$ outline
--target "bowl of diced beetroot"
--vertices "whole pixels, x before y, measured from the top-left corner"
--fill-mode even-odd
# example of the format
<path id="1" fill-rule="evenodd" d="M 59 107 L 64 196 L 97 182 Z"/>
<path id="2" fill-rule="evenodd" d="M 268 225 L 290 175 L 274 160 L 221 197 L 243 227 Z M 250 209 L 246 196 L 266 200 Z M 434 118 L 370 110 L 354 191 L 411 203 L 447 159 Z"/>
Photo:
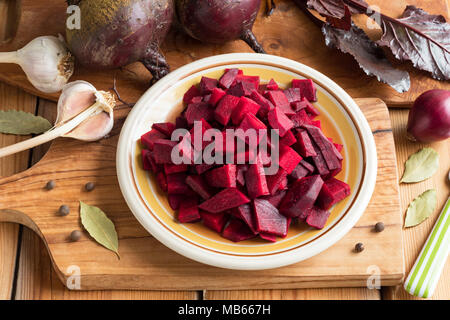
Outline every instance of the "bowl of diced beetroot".
<path id="1" fill-rule="evenodd" d="M 313 69 L 292 60 L 269 55 L 240 53 L 210 57 L 192 63 L 174 71 L 152 86 L 136 104 L 126 120 L 120 136 L 117 153 L 117 169 L 120 186 L 126 202 L 137 219 L 152 235 L 169 248 L 191 259 L 214 266 L 231 269 L 252 270 L 281 267 L 312 257 L 333 245 L 351 229 L 362 215 L 370 200 L 375 185 L 377 168 L 376 148 L 371 130 L 364 116 L 352 98 L 333 81 Z"/>

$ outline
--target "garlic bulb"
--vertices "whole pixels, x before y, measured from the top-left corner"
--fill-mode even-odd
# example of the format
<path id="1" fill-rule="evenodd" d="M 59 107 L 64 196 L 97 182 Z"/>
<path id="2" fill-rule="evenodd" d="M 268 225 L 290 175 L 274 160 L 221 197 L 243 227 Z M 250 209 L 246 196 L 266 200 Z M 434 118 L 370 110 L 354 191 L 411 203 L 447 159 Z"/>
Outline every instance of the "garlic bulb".
<path id="1" fill-rule="evenodd" d="M 20 65 L 24 71 L 32 85 L 39 90 L 46 93 L 52 93 L 59 92 L 68 81 L 72 75 L 74 70 L 74 58 L 67 48 L 64 42 L 56 37 L 52 36 L 41 36 L 33 40 L 21 49 L 14 52 L 10 52 L 0 53 L 0 63 L 15 63 Z"/>
<path id="2" fill-rule="evenodd" d="M 56 122 L 54 127 L 45 133 L 35 137 L 4 148 L 0 148 L 0 158 L 6 156 L 34 147 L 52 140 L 59 137 L 67 137 L 85 141 L 94 141 L 99 140 L 109 134 L 113 126 L 114 120 L 114 115 L 113 110 L 115 106 L 115 99 L 111 93 L 103 91 L 99 91 L 89 83 L 84 81 L 75 81 L 64 86 L 58 104 L 58 113 Z"/>
<path id="3" fill-rule="evenodd" d="M 68 84 L 64 87 L 58 102 L 57 111 L 57 118 L 55 124 L 57 126 L 64 123 L 93 105 L 95 103 L 99 105 L 102 112 L 93 115 L 84 121 L 71 132 L 65 134 L 63 136 L 85 141 L 95 141 L 100 139 L 107 135 L 112 129 L 114 121 L 113 113 L 114 99 L 110 93 L 102 91 L 98 91 L 93 85 L 85 81 L 75 81 Z"/>

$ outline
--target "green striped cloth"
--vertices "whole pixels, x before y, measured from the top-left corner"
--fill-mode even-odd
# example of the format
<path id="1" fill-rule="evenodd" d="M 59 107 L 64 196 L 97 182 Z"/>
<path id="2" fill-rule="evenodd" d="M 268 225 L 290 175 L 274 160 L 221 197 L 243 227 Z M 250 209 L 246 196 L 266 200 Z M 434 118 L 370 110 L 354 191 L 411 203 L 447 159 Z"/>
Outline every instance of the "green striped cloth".
<path id="1" fill-rule="evenodd" d="M 431 297 L 435 289 L 443 268 L 447 259 L 450 248 L 450 197 L 446 203 L 443 210 L 419 255 L 404 284 L 405 290 L 411 294 L 419 297 L 426 298 Z"/>

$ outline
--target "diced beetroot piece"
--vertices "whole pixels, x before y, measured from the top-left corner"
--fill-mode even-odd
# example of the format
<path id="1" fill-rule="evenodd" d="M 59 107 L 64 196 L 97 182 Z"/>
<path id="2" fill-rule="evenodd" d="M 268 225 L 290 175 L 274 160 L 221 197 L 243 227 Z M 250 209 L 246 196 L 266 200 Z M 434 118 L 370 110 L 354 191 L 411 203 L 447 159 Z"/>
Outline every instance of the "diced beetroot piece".
<path id="1" fill-rule="evenodd" d="M 194 97 L 201 96 L 200 90 L 197 88 L 198 87 L 194 85 L 184 94 L 183 101 L 185 104 L 189 104 L 192 103 L 192 100 Z"/>
<path id="2" fill-rule="evenodd" d="M 192 104 L 194 104 L 202 102 L 204 100 L 202 96 L 200 96 L 192 98 L 191 103 Z"/>
<path id="3" fill-rule="evenodd" d="M 174 154 L 178 155 L 182 159 L 182 163 L 185 164 L 192 164 L 194 163 L 196 158 L 199 156 L 199 152 L 195 151 L 192 145 L 191 139 L 190 138 L 190 134 L 187 134 L 181 138 L 181 141 L 174 146 Z"/>
<path id="4" fill-rule="evenodd" d="M 209 143 L 210 145 L 210 141 L 205 141 L 204 142 L 203 137 L 206 131 L 212 128 L 210 124 L 206 121 L 203 118 L 199 121 L 194 123 L 194 126 L 191 128 L 190 133 L 190 137 L 191 143 L 194 147 L 195 150 L 200 151 L 204 149 Z M 201 125 L 201 130 L 198 131 L 196 136 L 196 130 L 198 130 L 200 123 Z M 198 144 L 197 142 L 197 137 L 199 140 Z"/>
<path id="5" fill-rule="evenodd" d="M 210 107 L 208 103 L 202 102 L 198 103 L 195 103 L 189 104 L 186 110 L 185 116 L 189 126 L 193 125 L 195 121 L 199 121 L 203 119 L 206 121 L 210 121 L 214 119 L 214 109 Z"/>
<path id="6" fill-rule="evenodd" d="M 229 218 L 227 214 L 221 213 L 211 213 L 203 211 L 200 211 L 200 215 L 202 219 L 204 225 L 209 228 L 218 233 L 222 233 L 222 231 L 226 223 L 228 222 Z"/>
<path id="7" fill-rule="evenodd" d="M 168 197 L 169 206 L 174 210 L 178 210 L 180 206 L 181 201 L 185 198 L 184 197 L 183 195 L 175 194 L 169 194 Z"/>
<path id="8" fill-rule="evenodd" d="M 272 242 L 276 242 L 277 240 L 277 236 L 266 233 L 259 233 L 260 238 L 267 241 Z"/>
<path id="9" fill-rule="evenodd" d="M 292 102 L 291 105 L 292 109 L 297 112 L 302 109 L 305 109 L 306 113 L 308 114 L 310 118 L 313 118 L 319 115 L 320 113 L 307 99 L 303 97 L 301 100 L 302 101 Z"/>
<path id="10" fill-rule="evenodd" d="M 280 143 L 281 143 L 287 146 L 291 146 L 297 142 L 297 140 L 291 130 L 288 130 L 285 135 L 280 139 Z"/>
<path id="11" fill-rule="evenodd" d="M 238 165 L 236 171 L 236 181 L 240 186 L 244 186 L 245 184 L 245 173 L 248 169 L 248 166 L 244 164 L 240 165 Z"/>
<path id="12" fill-rule="evenodd" d="M 151 171 L 152 169 L 152 167 L 150 161 L 148 157 L 150 156 L 150 151 L 146 149 L 142 149 L 141 153 L 141 157 L 142 161 L 143 169 L 147 171 Z"/>
<path id="13" fill-rule="evenodd" d="M 300 179 L 301 178 L 305 177 L 310 173 L 308 169 L 306 169 L 300 162 L 295 169 L 294 169 L 290 175 L 290 177 L 296 180 Z"/>
<path id="14" fill-rule="evenodd" d="M 191 175 L 186 178 L 186 184 L 195 192 L 202 198 L 205 200 L 209 199 L 214 194 L 214 190 L 208 185 L 202 176 L 198 175 Z"/>
<path id="15" fill-rule="evenodd" d="M 335 204 L 349 196 L 351 192 L 350 190 L 350 186 L 344 182 L 334 178 L 332 178 L 325 181 L 322 188 L 316 203 L 319 208 L 326 210 L 328 210 Z"/>
<path id="16" fill-rule="evenodd" d="M 269 100 L 275 107 L 283 109 L 290 109 L 290 104 L 287 98 L 283 92 L 283 91 L 278 90 L 276 91 L 269 91 L 265 94 Z"/>
<path id="17" fill-rule="evenodd" d="M 306 222 L 308 225 L 317 229 L 323 229 L 330 215 L 330 212 L 326 210 L 323 210 L 319 208 L 315 207 L 314 207 L 309 210 L 309 213 L 306 219 Z"/>
<path id="18" fill-rule="evenodd" d="M 208 94 L 204 96 L 203 97 L 202 101 L 206 103 L 211 104 L 209 103 L 211 98 L 211 94 Z"/>
<path id="19" fill-rule="evenodd" d="M 153 150 L 154 142 L 160 139 L 165 139 L 168 137 L 167 136 L 157 130 L 153 129 L 152 130 L 148 132 L 141 136 L 141 142 L 144 147 L 150 150 Z"/>
<path id="20" fill-rule="evenodd" d="M 274 235 L 282 236 L 282 237 L 286 236 L 287 224 L 287 220 L 285 216 L 281 215 L 276 207 L 272 205 L 269 201 L 261 199 L 255 199 L 253 202 L 253 206 L 255 217 L 257 231 Z"/>
<path id="21" fill-rule="evenodd" d="M 296 79 L 292 80 L 292 87 L 295 88 L 299 88 L 303 97 L 304 97 L 309 100 L 307 101 L 313 102 L 317 101 L 316 92 L 316 88 L 312 80 L 310 79 Z"/>
<path id="22" fill-rule="evenodd" d="M 241 97 L 239 102 L 232 114 L 231 118 L 234 125 L 239 125 L 242 120 L 246 114 L 250 113 L 256 115 L 259 109 L 260 109 L 260 105 L 255 102 L 252 100 L 246 97 Z"/>
<path id="23" fill-rule="evenodd" d="M 251 129 L 255 130 L 257 134 L 260 134 L 259 130 L 267 130 L 267 128 L 265 124 L 254 115 L 250 113 L 251 114 L 246 114 L 244 118 L 242 120 L 238 128 L 241 129 L 245 132 L 250 129 Z M 262 136 L 257 135 L 259 136 L 259 140 L 261 140 Z"/>
<path id="24" fill-rule="evenodd" d="M 278 84 L 273 80 L 275 79 L 272 79 L 267 83 L 266 88 L 268 90 L 278 90 L 279 88 Z"/>
<path id="25" fill-rule="evenodd" d="M 240 81 L 242 82 L 237 82 L 230 87 L 227 91 L 227 94 L 230 95 L 238 97 L 246 96 L 250 96 L 252 92 L 252 91 L 256 89 L 253 84 L 253 83 L 245 81 Z"/>
<path id="26" fill-rule="evenodd" d="M 184 172 L 188 171 L 189 167 L 185 164 L 176 165 L 174 164 L 164 164 L 164 171 L 166 175 L 177 173 Z"/>
<path id="27" fill-rule="evenodd" d="M 154 158 L 153 152 L 152 151 L 148 153 L 147 158 L 149 162 L 151 168 L 150 171 L 154 172 L 152 173 L 157 173 L 163 171 L 163 165 L 159 164 L 157 164 Z"/>
<path id="28" fill-rule="evenodd" d="M 188 123 L 185 117 L 181 116 L 178 116 L 180 117 L 177 117 L 175 122 L 175 126 L 177 129 L 180 128 L 188 129 L 189 127 Z"/>
<path id="29" fill-rule="evenodd" d="M 271 195 L 274 195 L 279 190 L 281 185 L 285 182 L 287 175 L 286 171 L 284 169 L 280 168 L 276 174 L 272 175 L 267 175 L 266 177 L 268 189 Z"/>
<path id="30" fill-rule="evenodd" d="M 315 167 L 311 164 L 308 162 L 304 160 L 303 160 L 299 163 L 304 167 L 311 173 L 313 173 L 315 171 Z"/>
<path id="31" fill-rule="evenodd" d="M 310 125 L 304 125 L 304 127 L 308 132 L 310 136 L 314 141 L 317 146 L 320 150 L 326 163 L 329 170 L 332 170 L 341 167 L 339 160 L 342 160 L 342 157 L 335 147 L 324 135 L 320 129 L 314 126 Z"/>
<path id="32" fill-rule="evenodd" d="M 245 204 L 233 209 L 232 210 L 232 214 L 246 223 L 247 225 L 254 234 L 258 234 L 256 226 L 254 215 L 251 207 L 250 204 Z"/>
<path id="33" fill-rule="evenodd" d="M 319 120 L 315 120 L 317 121 L 313 121 L 310 123 L 314 126 L 315 126 L 321 130 L 322 130 L 322 128 L 321 121 Z"/>
<path id="34" fill-rule="evenodd" d="M 251 99 L 260 105 L 260 108 L 258 112 L 258 116 L 263 117 L 265 117 L 270 110 L 274 108 L 274 105 L 267 99 L 261 94 L 257 91 L 255 90 L 250 94 Z"/>
<path id="35" fill-rule="evenodd" d="M 231 95 L 226 94 L 220 101 L 217 106 L 214 113 L 214 117 L 217 121 L 223 125 L 227 125 L 229 121 L 234 110 L 238 104 L 240 100 L 239 98 Z"/>
<path id="36" fill-rule="evenodd" d="M 312 160 L 317 171 L 321 176 L 326 177 L 330 172 L 330 171 L 322 154 L 318 147 L 316 146 L 314 142 L 313 142 L 315 153 L 316 151 L 316 156 L 311 157 Z"/>
<path id="37" fill-rule="evenodd" d="M 278 209 L 280 205 L 287 192 L 286 190 L 280 190 L 282 191 L 278 191 L 275 195 L 264 196 L 260 198 L 268 201 L 274 206 Z"/>
<path id="38" fill-rule="evenodd" d="M 173 123 L 168 122 L 164 123 L 154 123 L 151 128 L 157 130 L 165 135 L 169 138 L 170 138 L 172 134 L 175 129 L 175 125 Z"/>
<path id="39" fill-rule="evenodd" d="M 278 189 L 279 191 L 288 189 L 288 181 L 289 183 L 287 176 L 287 174 L 281 181 L 280 186 L 279 184 L 279 189 Z"/>
<path id="40" fill-rule="evenodd" d="M 259 86 L 260 81 L 260 77 L 258 76 L 248 76 L 241 74 L 236 77 L 235 82 L 246 82 L 252 84 L 253 88 L 253 89 L 257 90 Z"/>
<path id="41" fill-rule="evenodd" d="M 291 103 L 291 107 L 293 110 L 293 111 L 297 113 L 299 111 L 303 109 L 306 109 L 306 104 L 307 103 L 303 102 L 308 100 L 304 99 L 304 101 L 298 101 L 294 102 Z"/>
<path id="42" fill-rule="evenodd" d="M 309 117 L 304 109 L 302 109 L 299 111 L 294 115 L 290 118 L 293 123 L 295 128 L 297 128 L 301 127 L 306 124 L 310 124 L 311 122 L 310 118 Z"/>
<path id="43" fill-rule="evenodd" d="M 222 233 L 223 237 L 234 242 L 238 242 L 250 239 L 255 237 L 255 235 L 245 223 L 240 220 L 236 219 L 232 219 L 228 225 L 225 228 Z"/>
<path id="44" fill-rule="evenodd" d="M 292 103 L 301 101 L 301 96 L 300 89 L 298 88 L 290 88 L 283 91 L 286 97 L 290 104 L 291 106 L 292 104 Z"/>
<path id="45" fill-rule="evenodd" d="M 248 196 L 252 199 L 262 196 L 270 194 L 267 184 L 264 168 L 262 163 L 260 157 L 259 157 L 255 164 L 249 164 L 247 172 L 246 170 L 245 177 L 246 185 Z"/>
<path id="46" fill-rule="evenodd" d="M 210 99 L 209 100 L 209 104 L 211 104 L 214 108 L 220 100 L 226 95 L 226 92 L 223 90 L 219 88 L 213 88 Z"/>
<path id="47" fill-rule="evenodd" d="M 218 80 L 211 78 L 206 77 L 202 77 L 199 85 L 200 91 L 202 95 L 210 94 L 214 88 L 216 88 L 218 84 Z"/>
<path id="48" fill-rule="evenodd" d="M 285 115 L 283 111 L 278 108 L 275 108 L 268 112 L 268 119 L 270 126 L 274 129 L 278 129 L 280 137 L 284 137 L 285 134 L 294 126 L 292 121 Z"/>
<path id="49" fill-rule="evenodd" d="M 343 149 L 343 145 L 342 144 L 334 143 L 333 143 L 338 152 L 341 153 Z"/>
<path id="50" fill-rule="evenodd" d="M 279 166 L 282 168 L 289 174 L 292 172 L 302 159 L 302 157 L 295 151 L 291 148 L 285 145 L 281 144 L 279 146 Z"/>
<path id="51" fill-rule="evenodd" d="M 180 194 L 182 195 L 191 193 L 191 191 L 188 185 L 187 185 L 185 181 L 187 177 L 188 176 L 184 173 L 178 173 L 174 174 L 171 174 L 167 176 L 168 191 L 169 194 Z"/>
<path id="52" fill-rule="evenodd" d="M 309 209 L 313 207 L 314 204 L 318 197 L 320 191 L 323 185 L 323 180 L 319 175 L 315 175 L 299 179 L 293 183 L 283 200 L 280 206 L 280 212 L 284 215 L 288 217 L 296 217 L 300 216 L 302 212 Z"/>
<path id="53" fill-rule="evenodd" d="M 178 221 L 182 223 L 190 223 L 198 221 L 201 219 L 197 204 L 197 200 L 194 196 L 190 198 L 185 198 L 185 199 L 181 201 L 178 214 Z"/>
<path id="54" fill-rule="evenodd" d="M 265 95 L 272 103 L 275 107 L 280 109 L 287 115 L 294 115 L 295 113 L 291 107 L 289 102 L 283 91 L 277 90 L 279 91 L 268 91 Z"/>
<path id="55" fill-rule="evenodd" d="M 157 164 L 168 164 L 172 163 L 171 155 L 172 153 L 172 149 L 178 144 L 176 143 L 178 142 L 165 139 L 159 139 L 154 142 L 153 147 L 153 153 L 154 159 Z"/>
<path id="56" fill-rule="evenodd" d="M 206 180 L 210 186 L 221 188 L 232 188 L 236 187 L 236 165 L 232 164 L 228 164 L 209 171 L 205 173 Z"/>
<path id="57" fill-rule="evenodd" d="M 202 174 L 210 169 L 211 169 L 215 166 L 211 164 L 206 164 L 202 163 L 204 164 L 196 164 L 195 166 L 195 170 L 197 174 Z"/>
<path id="58" fill-rule="evenodd" d="M 305 158 L 308 157 L 315 156 L 317 155 L 314 149 L 314 147 L 309 136 L 308 132 L 304 130 L 301 130 L 297 132 L 297 147 L 299 152 L 301 156 Z"/>
<path id="59" fill-rule="evenodd" d="M 158 172 L 156 176 L 158 184 L 162 191 L 167 192 L 168 190 L 168 188 L 166 176 L 163 172 Z"/>
<path id="60" fill-rule="evenodd" d="M 215 213 L 222 212 L 239 206 L 246 203 L 248 203 L 251 201 L 241 192 L 235 188 L 227 188 L 215 195 L 211 198 L 200 204 L 199 208 L 208 212 Z"/>
<path id="61" fill-rule="evenodd" d="M 229 69 L 225 71 L 224 75 L 219 79 L 219 84 L 222 88 L 227 89 L 232 85 L 235 80 L 237 75 L 239 71 L 240 70 L 232 68 L 234 69 Z"/>

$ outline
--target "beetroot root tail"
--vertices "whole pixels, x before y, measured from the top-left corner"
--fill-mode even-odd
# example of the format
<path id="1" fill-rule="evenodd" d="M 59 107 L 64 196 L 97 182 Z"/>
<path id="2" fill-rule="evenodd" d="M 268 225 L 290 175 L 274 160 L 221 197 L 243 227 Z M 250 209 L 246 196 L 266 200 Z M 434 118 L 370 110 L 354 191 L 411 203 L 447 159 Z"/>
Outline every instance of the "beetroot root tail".
<path id="1" fill-rule="evenodd" d="M 247 30 L 242 34 L 241 39 L 244 41 L 257 53 L 261 53 L 265 54 L 266 52 L 262 46 L 258 41 L 252 30 Z"/>
<path id="2" fill-rule="evenodd" d="M 141 60 L 141 61 L 153 76 L 152 83 L 152 84 L 159 80 L 165 76 L 170 72 L 170 68 L 165 58 L 160 52 L 156 51 L 150 51 L 145 58 Z"/>

